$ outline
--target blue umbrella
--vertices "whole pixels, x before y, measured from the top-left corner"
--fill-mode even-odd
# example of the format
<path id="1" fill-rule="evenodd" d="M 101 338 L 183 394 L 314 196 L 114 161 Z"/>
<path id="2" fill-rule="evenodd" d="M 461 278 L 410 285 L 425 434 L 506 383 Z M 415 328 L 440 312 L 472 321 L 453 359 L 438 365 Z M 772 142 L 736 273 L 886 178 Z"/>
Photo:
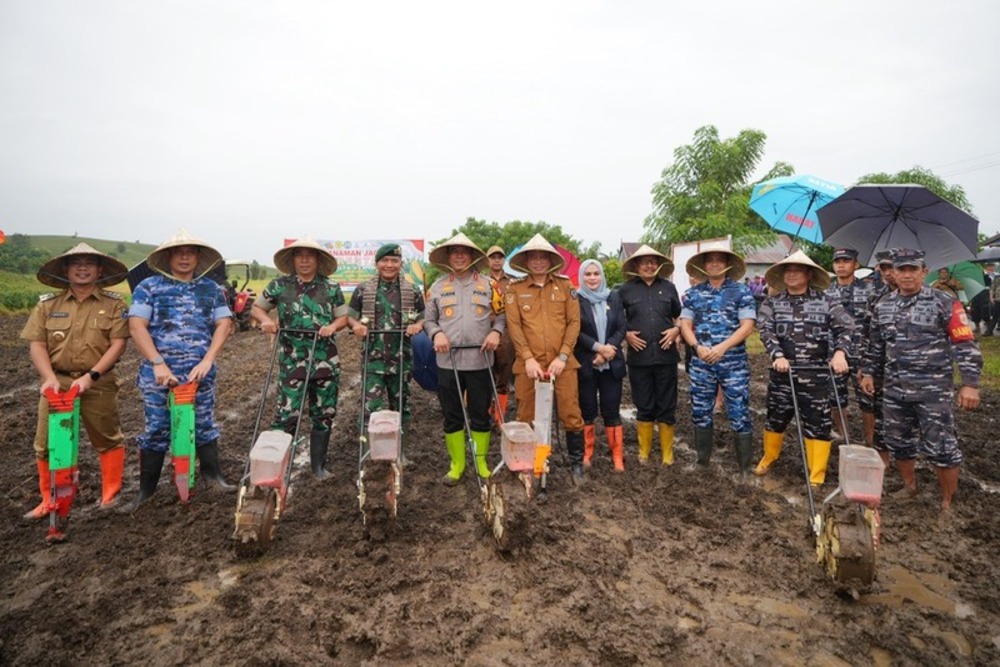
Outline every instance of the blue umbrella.
<path id="1" fill-rule="evenodd" d="M 819 244 L 823 239 L 816 211 L 846 191 L 843 186 L 808 175 L 797 175 L 771 179 L 757 184 L 752 191 L 749 206 L 773 228 L 777 231 L 793 235 L 795 239 L 802 239 Z"/>

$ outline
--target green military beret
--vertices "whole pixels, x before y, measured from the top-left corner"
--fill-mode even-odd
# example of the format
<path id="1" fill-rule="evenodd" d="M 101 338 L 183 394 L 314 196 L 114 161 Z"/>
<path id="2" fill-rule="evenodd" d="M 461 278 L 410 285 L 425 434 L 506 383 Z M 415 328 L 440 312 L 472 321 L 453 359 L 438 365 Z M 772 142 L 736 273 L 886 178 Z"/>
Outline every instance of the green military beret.
<path id="1" fill-rule="evenodd" d="M 377 251 L 375 255 L 375 260 L 376 262 L 387 256 L 393 256 L 401 258 L 402 254 L 400 245 L 395 243 L 389 243 L 381 246 Z"/>

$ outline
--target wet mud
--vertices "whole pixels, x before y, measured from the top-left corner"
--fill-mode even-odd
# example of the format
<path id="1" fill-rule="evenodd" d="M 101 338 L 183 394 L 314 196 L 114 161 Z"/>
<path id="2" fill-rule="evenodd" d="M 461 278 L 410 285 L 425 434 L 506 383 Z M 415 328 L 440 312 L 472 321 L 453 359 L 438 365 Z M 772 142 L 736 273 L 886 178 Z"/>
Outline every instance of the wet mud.
<path id="1" fill-rule="evenodd" d="M 864 591 L 837 588 L 816 563 L 800 460 L 792 437 L 769 477 L 740 484 L 725 417 L 717 418 L 715 454 L 708 470 L 688 470 L 694 459 L 686 391 L 681 393 L 675 465 L 637 466 L 634 423 L 626 424 L 626 474 L 615 474 L 602 437 L 585 487 L 574 489 L 557 446 L 547 503 L 531 508 L 513 552 L 499 553 L 482 520 L 479 490 L 470 474 L 454 489 L 439 483 L 447 467 L 436 396 L 413 386 L 414 421 L 407 439 L 408 465 L 395 524 L 364 527 L 357 499 L 359 346 L 342 338 L 342 392 L 327 482 L 313 480 L 305 456 L 298 457 L 290 498 L 268 554 L 249 560 L 236 558 L 231 540 L 236 496 L 199 489 L 190 506 L 181 507 L 165 473 L 155 497 L 135 514 L 97 511 L 100 481 L 97 460 L 84 434 L 80 457 L 81 483 L 65 545 L 46 546 L 44 524 L 19 518 L 39 501 L 31 445 L 36 420 L 37 380 L 19 333 L 24 317 L 0 319 L 0 664 L 438 664 L 515 665 L 526 664 L 855 665 L 1000 663 L 1000 529 L 997 524 L 1000 457 L 996 456 L 998 395 L 986 391 L 980 411 L 958 418 L 966 460 L 951 523 L 939 525 L 934 470 L 919 466 L 920 495 L 910 501 L 884 499 L 876 582 Z M 231 481 L 240 477 L 248 453 L 270 352 L 266 337 L 253 331 L 233 335 L 220 360 L 218 412 L 222 467 Z M 138 464 L 133 438 L 142 428 L 141 402 L 134 384 L 138 358 L 131 348 L 119 366 L 123 423 L 129 442 L 124 503 L 136 495 Z M 763 407 L 765 370 L 755 362 L 753 405 Z M 824 492 L 836 488 L 836 453 Z M 901 486 L 896 474 L 887 474 L 887 494 Z M 754 414 L 758 457 L 762 414 Z"/>

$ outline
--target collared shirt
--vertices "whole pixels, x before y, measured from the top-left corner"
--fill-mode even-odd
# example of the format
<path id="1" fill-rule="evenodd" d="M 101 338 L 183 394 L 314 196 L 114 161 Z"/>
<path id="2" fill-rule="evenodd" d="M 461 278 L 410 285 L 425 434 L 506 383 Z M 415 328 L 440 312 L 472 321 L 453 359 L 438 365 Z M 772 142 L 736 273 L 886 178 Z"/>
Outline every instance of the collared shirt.
<path id="1" fill-rule="evenodd" d="M 59 294 L 42 296 L 19 335 L 23 339 L 36 342 L 45 342 L 53 369 L 59 372 L 83 372 L 93 368 L 110 347 L 112 339 L 129 339 L 128 323 L 125 318 L 126 308 L 121 296 L 115 292 L 97 289 L 82 300 L 78 300 L 68 288 Z"/>
<path id="2" fill-rule="evenodd" d="M 731 280 L 727 276 L 719 288 L 714 288 L 708 281 L 692 287 L 685 292 L 680 318 L 691 320 L 697 341 L 701 345 L 709 347 L 722 343 L 734 334 L 743 320 L 757 320 L 757 309 L 753 294 L 748 286 Z M 745 344 L 741 343 L 728 350 L 726 354 L 745 354 Z"/>
<path id="3" fill-rule="evenodd" d="M 851 339 L 854 328 L 854 320 L 840 302 L 833 296 L 810 287 L 803 295 L 793 295 L 785 291 L 766 298 L 760 308 L 758 323 L 761 341 L 771 359 L 785 357 L 792 366 L 805 366 L 824 365 L 831 359 L 833 350 L 840 350 L 847 354 L 852 346 Z"/>
<path id="4" fill-rule="evenodd" d="M 662 349 L 659 342 L 663 335 L 663 331 L 676 326 L 675 320 L 681 313 L 681 304 L 676 288 L 671 281 L 657 277 L 649 286 L 641 278 L 633 278 L 621 286 L 619 290 L 626 316 L 626 331 L 637 331 L 646 344 L 645 349 L 639 350 L 629 348 L 627 354 L 627 365 L 643 366 L 678 363 L 679 357 L 675 344 L 666 350 Z"/>
<path id="5" fill-rule="evenodd" d="M 505 296 L 507 325 L 516 353 L 513 369 L 515 373 L 524 372 L 525 362 L 533 357 L 544 369 L 561 354 L 567 356 L 566 369 L 575 369 L 580 366 L 573 353 L 580 330 L 580 305 L 575 290 L 567 277 L 548 275 L 542 285 L 538 285 L 530 277 L 510 282 Z"/>
<path id="6" fill-rule="evenodd" d="M 498 293 L 495 282 L 483 274 L 471 270 L 463 276 L 450 274 L 437 280 L 431 287 L 425 313 L 424 330 L 432 342 L 437 333 L 442 332 L 447 336 L 451 346 L 480 346 L 492 329 L 503 334 L 506 321 L 502 304 L 496 297 Z M 472 348 L 437 354 L 437 364 L 439 368 L 452 368 L 452 353 L 458 370 L 483 370 L 492 364 L 492 353 L 484 356 L 479 349 Z"/>

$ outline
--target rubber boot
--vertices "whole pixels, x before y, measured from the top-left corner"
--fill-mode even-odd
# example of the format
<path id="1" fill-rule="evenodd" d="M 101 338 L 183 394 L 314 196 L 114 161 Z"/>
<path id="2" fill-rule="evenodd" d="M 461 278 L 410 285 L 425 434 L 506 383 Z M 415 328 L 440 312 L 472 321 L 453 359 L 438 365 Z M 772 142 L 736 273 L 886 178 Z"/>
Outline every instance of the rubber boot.
<path id="1" fill-rule="evenodd" d="M 753 471 L 756 476 L 764 476 L 778 459 L 780 455 L 784 438 L 784 433 L 777 433 L 765 430 L 763 438 L 763 456 Z"/>
<path id="2" fill-rule="evenodd" d="M 497 394 L 497 401 L 492 403 L 490 407 L 490 413 L 493 419 L 498 426 L 504 423 L 509 398 L 508 394 Z"/>
<path id="3" fill-rule="evenodd" d="M 218 459 L 218 451 L 217 440 L 213 440 L 196 448 L 196 454 L 201 466 L 201 476 L 205 483 L 211 488 L 227 492 L 236 492 L 236 486 L 227 483 L 223 476 Z"/>
<path id="4" fill-rule="evenodd" d="M 809 463 L 810 477 L 810 482 L 814 488 L 818 488 L 824 483 L 830 455 L 832 443 L 829 441 L 810 439 L 805 440 L 808 448 L 811 444 L 812 452 Z"/>
<path id="5" fill-rule="evenodd" d="M 584 450 L 583 465 L 586 469 L 590 467 L 594 452 L 596 437 L 596 430 L 594 424 L 585 424 L 583 432 L 584 442 Z"/>
<path id="6" fill-rule="evenodd" d="M 582 432 L 566 432 L 566 442 L 571 474 L 574 484 L 578 485 L 582 485 L 584 481 L 584 470 L 583 466 L 584 454 L 584 436 Z"/>
<path id="7" fill-rule="evenodd" d="M 735 433 L 734 435 L 737 461 L 741 477 L 744 481 L 749 478 L 752 453 L 752 432 L 746 432 L 744 433 Z"/>
<path id="8" fill-rule="evenodd" d="M 638 459 L 640 464 L 647 464 L 652 447 L 653 433 L 653 423 L 640 421 L 636 422 L 639 455 Z"/>
<path id="9" fill-rule="evenodd" d="M 953 496 L 957 490 L 960 468 L 957 466 L 949 468 L 937 468 L 937 474 L 942 495 L 941 504 L 941 512 L 950 512 Z"/>
<path id="10" fill-rule="evenodd" d="M 702 428 L 694 427 L 694 444 L 697 457 L 696 461 L 698 466 L 707 466 L 710 460 L 714 444 L 714 430 L 711 428 Z"/>
<path id="11" fill-rule="evenodd" d="M 463 431 L 458 431 L 445 434 L 445 444 L 450 457 L 450 469 L 443 479 L 444 483 L 449 486 L 454 486 L 458 484 L 464 472 L 466 464 L 466 448 L 465 435 Z"/>
<path id="12" fill-rule="evenodd" d="M 674 460 L 673 451 L 674 433 L 675 429 L 674 425 L 669 424 L 659 423 L 659 437 L 661 452 L 661 459 L 662 465 L 669 466 L 673 465 Z"/>
<path id="13" fill-rule="evenodd" d="M 329 444 L 331 434 L 330 430 L 325 430 L 313 429 L 310 434 L 310 468 L 315 478 L 322 481 L 331 477 L 331 473 L 326 470 L 325 467 L 328 454 Z"/>
<path id="14" fill-rule="evenodd" d="M 41 497 L 41 503 L 31 510 L 24 514 L 22 518 L 28 520 L 39 520 L 45 518 L 49 515 L 49 508 L 51 501 L 51 474 L 48 459 L 36 459 L 37 469 L 39 480 L 39 489 Z"/>
<path id="15" fill-rule="evenodd" d="M 623 427 L 621 424 L 616 426 L 606 427 L 606 433 L 615 471 L 618 472 L 624 472 Z"/>
<path id="16" fill-rule="evenodd" d="M 487 460 L 487 455 L 489 450 L 491 433 L 487 432 L 477 432 L 473 431 L 472 436 L 474 445 L 476 469 L 480 478 L 486 479 L 492 475 Z"/>
<path id="17" fill-rule="evenodd" d="M 116 505 L 120 497 L 125 457 L 125 449 L 122 445 L 111 450 L 99 454 L 100 460 L 102 487 L 102 495 L 99 507 L 104 510 Z"/>
<path id="18" fill-rule="evenodd" d="M 139 450 L 140 482 L 139 494 L 130 508 L 135 511 L 155 493 L 163 465 L 166 453 L 165 451 Z"/>

